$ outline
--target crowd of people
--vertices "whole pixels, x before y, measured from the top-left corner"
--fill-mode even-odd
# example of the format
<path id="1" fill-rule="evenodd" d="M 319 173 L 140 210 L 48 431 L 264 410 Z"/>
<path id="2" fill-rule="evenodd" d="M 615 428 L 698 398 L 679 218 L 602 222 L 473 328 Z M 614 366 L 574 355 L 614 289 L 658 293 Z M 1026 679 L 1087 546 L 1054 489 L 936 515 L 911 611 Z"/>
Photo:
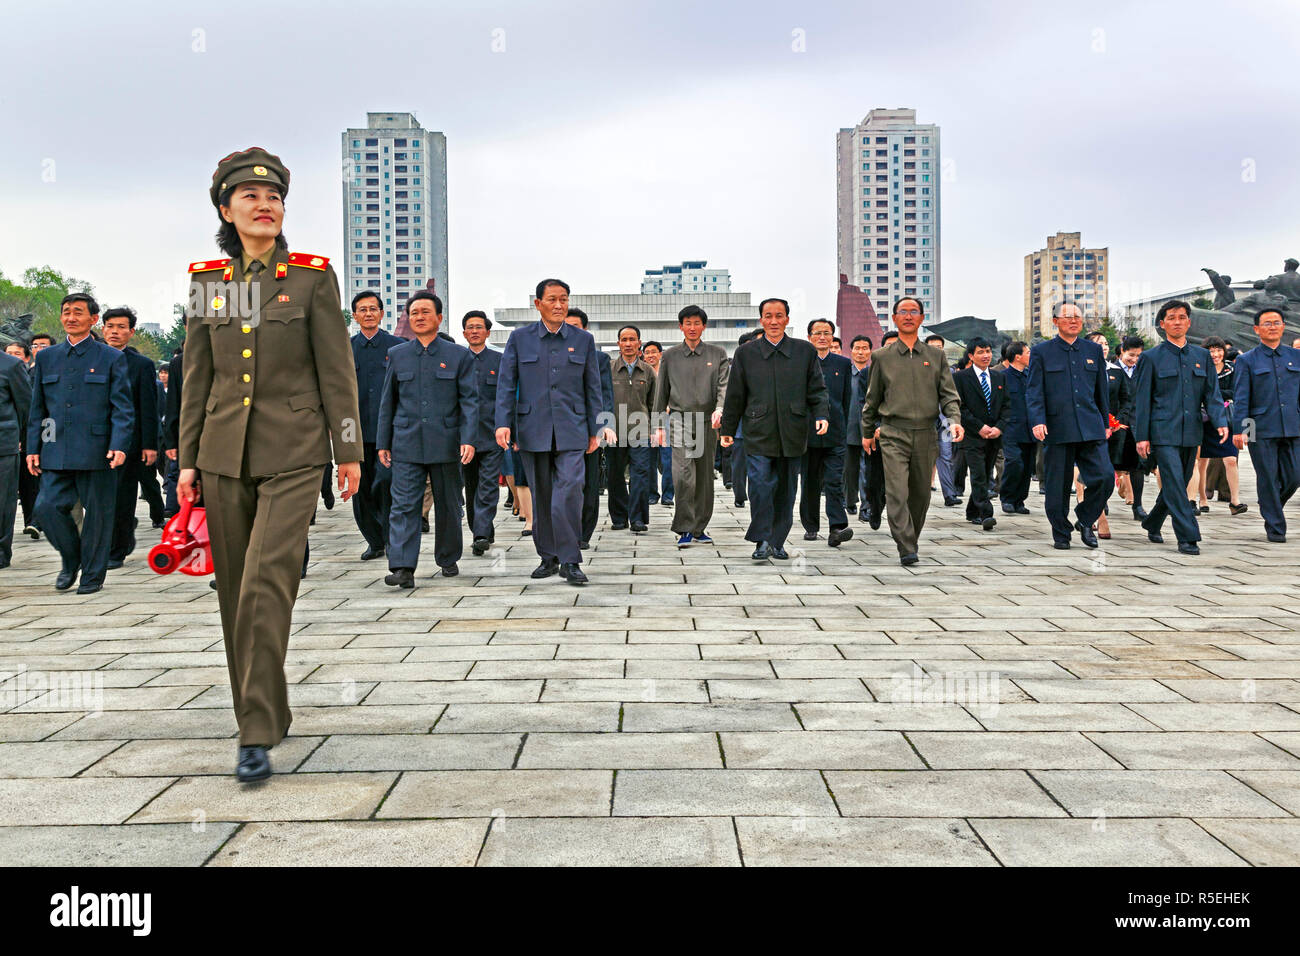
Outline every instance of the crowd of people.
<path id="1" fill-rule="evenodd" d="M 709 545 L 717 476 L 750 516 L 745 536 L 755 561 L 786 561 L 796 498 L 804 538 L 836 548 L 853 539 L 852 515 L 875 531 L 886 521 L 903 566 L 915 565 L 933 491 L 988 533 L 1002 516 L 1028 517 L 1035 474 L 1054 548 L 1099 547 L 1115 493 L 1157 545 L 1168 518 L 1180 553 L 1199 554 L 1199 518 L 1214 491 L 1241 515 L 1236 454 L 1249 448 L 1267 541 L 1285 542 L 1284 508 L 1300 481 L 1300 340 L 1284 346 L 1285 318 L 1267 307 L 1254 317 L 1258 345 L 1238 353 L 1221 339 L 1189 343 L 1190 305 L 1167 301 L 1156 318 L 1165 339 L 1153 349 L 1128 336 L 1110 363 L 1105 336 L 1083 333 L 1084 314 L 1071 302 L 1054 309 L 1055 337 L 1031 346 L 970 340 L 953 368 L 941 336 L 922 337 L 925 315 L 918 299 L 899 298 L 881 343 L 859 334 L 844 347 L 829 319 L 813 319 L 796 339 L 787 300 L 767 297 L 733 353 L 705 338 L 709 318 L 698 305 L 679 311 L 680 343 L 644 342 L 634 323 L 619 328 L 617 353 L 599 350 L 564 280 L 547 278 L 535 286 L 536 321 L 513 328 L 502 350 L 488 346 L 493 321 L 477 309 L 460 318 L 463 347 L 443 328 L 443 303 L 432 291 L 415 292 L 405 304 L 411 338 L 383 332 L 384 306 L 377 292 L 361 291 L 349 303 L 359 331 L 349 337 L 334 273 L 326 257 L 289 252 L 282 228 L 290 173 L 277 156 L 255 147 L 221 159 L 208 189 L 224 257 L 191 263 L 185 343 L 162 370 L 130 346 L 137 318 L 128 307 L 101 311 L 91 295 L 73 292 L 61 304 L 62 341 L 46 336 L 8 346 L 0 367 L 0 568 L 9 565 L 18 502 L 25 534 L 47 537 L 62 557 L 55 588 L 94 594 L 135 549 L 139 493 L 157 529 L 185 503 L 204 506 L 239 735 L 237 777 L 248 783 L 271 775 L 268 751 L 285 736 L 292 721 L 283 669 L 294 602 L 309 560 L 308 533 L 319 499 L 351 501 L 366 561 L 387 558 L 387 586 L 412 589 L 426 532 L 441 576 L 459 575 L 466 526 L 476 559 L 492 549 L 498 528 L 517 516 L 540 559 L 530 577 L 587 584 L 583 562 L 599 520 L 603 490 L 613 532 L 661 533 L 651 505 L 672 506 L 670 529 L 677 548 Z M 1146 478 L 1154 473 L 1160 490 L 1149 512 L 1142 504 Z"/>

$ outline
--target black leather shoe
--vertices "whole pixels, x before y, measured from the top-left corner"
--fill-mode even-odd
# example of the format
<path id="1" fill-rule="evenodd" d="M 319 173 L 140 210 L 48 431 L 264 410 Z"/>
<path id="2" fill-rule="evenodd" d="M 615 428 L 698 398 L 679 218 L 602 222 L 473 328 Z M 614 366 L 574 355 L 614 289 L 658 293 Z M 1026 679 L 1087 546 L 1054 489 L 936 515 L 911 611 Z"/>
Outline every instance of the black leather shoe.
<path id="1" fill-rule="evenodd" d="M 954 507 L 963 501 L 959 498 L 944 498 L 944 507 Z"/>
<path id="2" fill-rule="evenodd" d="M 1004 514 L 1012 515 L 1016 513 L 1015 507 L 1004 503 L 1001 507 Z"/>
<path id="3" fill-rule="evenodd" d="M 399 568 L 394 570 L 384 578 L 385 584 L 406 589 L 415 588 L 413 569 Z"/>
<path id="4" fill-rule="evenodd" d="M 531 574 L 532 579 L 543 579 L 557 574 L 560 570 L 560 563 L 556 560 L 543 560 L 535 570 Z"/>
<path id="5" fill-rule="evenodd" d="M 611 530 L 618 531 L 627 530 L 629 526 L 625 523 L 621 523 L 619 524 L 611 524 Z"/>
<path id="6" fill-rule="evenodd" d="M 630 527 L 633 533 L 645 533 L 649 528 L 644 523 L 638 522 L 633 522 Z"/>
<path id="7" fill-rule="evenodd" d="M 1164 540 L 1161 533 L 1148 531 L 1148 541 L 1155 544 L 1163 544 Z"/>
<path id="8" fill-rule="evenodd" d="M 124 559 L 110 559 L 106 566 L 108 570 L 113 570 L 122 568 L 124 563 Z"/>
<path id="9" fill-rule="evenodd" d="M 751 556 L 752 560 L 769 560 L 773 555 L 773 550 L 769 544 L 765 542 L 760 542 L 756 547 Z"/>
<path id="10" fill-rule="evenodd" d="M 589 550 L 591 546 L 589 540 L 580 541 L 580 550 Z"/>
<path id="11" fill-rule="evenodd" d="M 272 772 L 268 754 L 268 748 L 259 745 L 239 747 L 236 774 L 240 783 L 250 783 L 264 780 L 270 777 Z"/>
<path id="12" fill-rule="evenodd" d="M 734 502 L 735 508 L 741 508 L 745 507 L 747 503 L 747 499 L 737 498 Z"/>
<path id="13" fill-rule="evenodd" d="M 819 539 L 819 534 L 814 531 L 806 531 L 803 536 L 804 541 L 813 541 Z"/>
<path id="14" fill-rule="evenodd" d="M 981 526 L 984 531 L 991 531 L 996 525 L 996 519 L 990 516 L 983 519 Z"/>
<path id="15" fill-rule="evenodd" d="M 453 577 L 459 575 L 459 570 L 456 562 L 442 567 L 441 568 L 441 574 L 445 577 Z"/>
<path id="16" fill-rule="evenodd" d="M 1020 505 L 1015 508 L 1015 513 L 1021 515 L 1027 515 L 1032 513 L 1030 510 L 1022 505 Z"/>
<path id="17" fill-rule="evenodd" d="M 372 547 L 368 547 L 359 558 L 364 561 L 373 560 L 385 556 L 385 548 L 380 548 L 376 549 Z"/>
<path id="18" fill-rule="evenodd" d="M 788 552 L 784 548 L 776 547 L 771 547 L 771 556 L 778 560 L 788 560 L 789 558 Z"/>
<path id="19" fill-rule="evenodd" d="M 491 542 L 485 537 L 473 538 L 472 547 L 472 553 L 476 556 L 482 556 L 489 549 Z"/>
<path id="20" fill-rule="evenodd" d="M 1268 541 L 1274 543 L 1286 543 L 1286 538 L 1285 534 L 1266 533 Z"/>
<path id="21" fill-rule="evenodd" d="M 332 510 L 335 504 L 335 496 L 333 490 L 330 486 L 326 485 L 322 490 L 322 496 L 326 510 Z"/>
<path id="22" fill-rule="evenodd" d="M 162 520 L 157 520 L 152 522 L 152 527 L 155 529 L 161 529 L 165 527 L 166 522 Z"/>
<path id="23" fill-rule="evenodd" d="M 23 532 L 28 535 L 34 540 L 40 540 L 40 532 L 36 527 L 28 525 L 24 527 Z"/>
<path id="24" fill-rule="evenodd" d="M 430 533 L 430 526 L 428 518 L 421 518 L 421 533 Z"/>
<path id="25" fill-rule="evenodd" d="M 1053 547 L 1058 550 L 1069 550 L 1071 547 L 1071 542 L 1067 540 L 1061 541 L 1058 540 L 1053 542 Z"/>
<path id="26" fill-rule="evenodd" d="M 1178 551 L 1183 554 L 1190 555 L 1200 555 L 1200 550 L 1196 543 L 1190 542 L 1180 542 L 1178 545 Z"/>
<path id="27" fill-rule="evenodd" d="M 1132 511 L 1134 520 L 1141 521 L 1147 518 L 1149 513 L 1139 505 L 1132 506 Z"/>
<path id="28" fill-rule="evenodd" d="M 856 514 L 857 512 L 857 505 L 846 505 L 846 512 L 851 515 Z"/>
<path id="29" fill-rule="evenodd" d="M 89 584 L 83 583 L 77 588 L 76 593 L 80 595 L 86 595 L 96 593 L 102 590 L 103 586 L 102 584 Z"/>
<path id="30" fill-rule="evenodd" d="M 828 536 L 828 546 L 833 547 L 837 547 L 842 543 L 851 539 L 854 533 L 851 527 L 847 527 L 837 530 L 831 530 Z"/>
<path id="31" fill-rule="evenodd" d="M 911 553 L 907 553 L 900 556 L 900 564 L 904 566 L 909 566 L 918 563 L 919 557 L 917 553 L 913 552 Z"/>
<path id="32" fill-rule="evenodd" d="M 565 563 L 560 566 L 560 573 L 571 585 L 580 586 L 588 583 L 588 578 L 582 570 L 580 565 L 575 563 Z"/>
<path id="33" fill-rule="evenodd" d="M 212 590 L 217 590 L 217 584 L 214 578 L 209 581 L 209 588 Z"/>
<path id="34" fill-rule="evenodd" d="M 873 511 L 869 519 L 869 525 L 872 530 L 877 530 L 880 528 L 882 521 L 882 515 L 874 511 Z"/>
<path id="35" fill-rule="evenodd" d="M 1089 527 L 1080 522 L 1075 521 L 1074 528 L 1079 532 L 1082 543 L 1087 547 L 1094 550 L 1100 546 L 1095 532 Z"/>
<path id="36" fill-rule="evenodd" d="M 61 571 L 57 577 L 55 586 L 56 590 L 63 591 L 68 589 L 76 582 L 78 570 Z"/>

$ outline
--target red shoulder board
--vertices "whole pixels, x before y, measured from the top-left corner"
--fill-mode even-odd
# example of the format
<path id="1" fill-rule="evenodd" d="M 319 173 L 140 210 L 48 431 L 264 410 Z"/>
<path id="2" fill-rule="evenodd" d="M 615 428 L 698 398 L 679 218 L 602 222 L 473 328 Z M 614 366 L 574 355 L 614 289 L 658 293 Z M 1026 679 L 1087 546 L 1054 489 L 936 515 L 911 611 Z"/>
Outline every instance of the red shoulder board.
<path id="1" fill-rule="evenodd" d="M 188 269 L 189 273 L 194 273 L 226 268 L 233 261 L 229 258 L 222 259 L 191 262 Z"/>
<path id="2" fill-rule="evenodd" d="M 322 271 L 325 270 L 329 263 L 329 258 L 310 254 L 295 253 L 291 253 L 288 260 L 290 265 L 310 268 Z"/>

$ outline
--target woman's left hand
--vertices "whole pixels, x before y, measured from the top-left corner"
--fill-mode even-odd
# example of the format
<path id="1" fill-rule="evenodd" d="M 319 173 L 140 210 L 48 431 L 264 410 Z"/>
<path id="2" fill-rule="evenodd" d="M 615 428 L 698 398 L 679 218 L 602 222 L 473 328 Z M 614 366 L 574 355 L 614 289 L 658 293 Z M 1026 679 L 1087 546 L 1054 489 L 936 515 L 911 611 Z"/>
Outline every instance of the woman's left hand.
<path id="1" fill-rule="evenodd" d="M 346 502 L 356 493 L 360 483 L 360 463 L 355 462 L 339 463 L 338 468 L 337 483 L 341 499 Z"/>

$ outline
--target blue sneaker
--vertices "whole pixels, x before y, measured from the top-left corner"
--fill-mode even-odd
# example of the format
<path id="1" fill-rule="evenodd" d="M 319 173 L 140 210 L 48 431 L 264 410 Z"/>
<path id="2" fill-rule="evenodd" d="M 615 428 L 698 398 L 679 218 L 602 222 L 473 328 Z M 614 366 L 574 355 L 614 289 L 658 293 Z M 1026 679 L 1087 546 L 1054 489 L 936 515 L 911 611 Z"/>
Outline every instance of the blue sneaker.
<path id="1" fill-rule="evenodd" d="M 679 548 L 683 548 L 689 546 L 692 542 L 692 535 L 689 533 L 685 533 L 680 536 L 677 543 Z"/>
<path id="2" fill-rule="evenodd" d="M 713 540 L 706 532 L 692 536 L 692 540 L 697 543 L 708 544 L 712 544 Z"/>

